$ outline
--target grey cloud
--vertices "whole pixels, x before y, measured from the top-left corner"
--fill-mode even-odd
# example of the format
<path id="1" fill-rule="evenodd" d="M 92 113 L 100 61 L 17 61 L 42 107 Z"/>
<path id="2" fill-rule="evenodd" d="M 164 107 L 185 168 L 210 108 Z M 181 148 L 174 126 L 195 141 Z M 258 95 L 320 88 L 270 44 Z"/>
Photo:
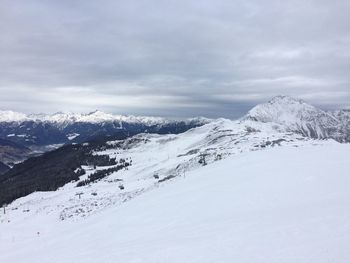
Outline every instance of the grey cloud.
<path id="1" fill-rule="evenodd" d="M 200 115 L 212 117 L 224 116 L 233 118 L 241 115 L 253 105 L 280 93 L 303 98 L 324 107 L 350 107 L 350 74 L 350 34 L 349 1 L 301 0 L 277 1 L 240 0 L 202 1 L 160 1 L 156 0 L 120 1 L 105 0 L 101 1 L 49 1 L 1 0 L 0 8 L 0 107 L 29 112 L 65 110 L 88 111 L 97 108 L 118 113 L 153 115 L 186 116 Z"/>

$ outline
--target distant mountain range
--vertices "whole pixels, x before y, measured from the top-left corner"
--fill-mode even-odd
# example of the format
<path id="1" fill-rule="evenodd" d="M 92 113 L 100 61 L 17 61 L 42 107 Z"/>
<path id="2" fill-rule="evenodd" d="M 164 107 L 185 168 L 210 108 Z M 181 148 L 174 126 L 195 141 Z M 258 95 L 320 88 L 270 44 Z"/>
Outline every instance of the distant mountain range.
<path id="1" fill-rule="evenodd" d="M 99 123 L 114 122 L 118 122 L 122 125 L 124 123 L 131 123 L 142 124 L 148 126 L 159 125 L 163 125 L 171 123 L 178 122 L 178 121 L 165 118 L 161 117 L 137 116 L 129 115 L 118 115 L 107 113 L 97 110 L 90 113 L 85 114 L 79 113 L 67 113 L 59 112 L 51 115 L 47 114 L 27 114 L 11 111 L 0 111 L 0 122 L 5 122 L 9 123 L 14 122 L 22 123 L 27 121 L 31 121 L 39 123 L 49 123 L 53 124 L 57 127 L 62 128 L 74 123 Z M 204 121 L 208 121 L 208 119 L 201 117 L 197 118 L 181 120 L 179 122 Z"/>
<path id="2" fill-rule="evenodd" d="M 22 161 L 32 154 L 38 154 L 56 148 L 65 144 L 78 143 L 94 140 L 98 140 L 106 138 L 116 138 L 133 135 L 144 132 L 149 133 L 168 134 L 166 133 L 177 134 L 192 128 L 200 126 L 209 122 L 211 120 L 204 118 L 198 118 L 179 120 L 174 120 L 156 117 L 140 117 L 132 116 L 114 115 L 98 111 L 87 114 L 65 113 L 58 113 L 51 115 L 39 114 L 31 115 L 10 111 L 0 111 L 0 137 L 2 140 L 12 142 L 19 146 L 30 148 L 31 150 L 18 154 L 11 149 L 6 153 L 9 158 L 2 158 L 1 151 L 5 152 L 6 149 L 0 145 L 0 161 L 9 164 Z"/>
<path id="3" fill-rule="evenodd" d="M 74 142 L 80 143 L 98 136 L 111 136 L 122 131 L 132 134 L 144 132 L 164 134 L 167 133 L 178 133 L 183 132 L 191 128 L 199 126 L 209 122 L 210 120 L 202 117 L 198 118 L 179 120 L 174 120 L 157 117 L 140 117 L 132 116 L 114 115 L 98 111 L 86 114 L 70 113 L 57 113 L 52 115 L 38 114 L 28 115 L 11 111 L 0 111 L 0 138 L 6 139 L 29 146 L 36 145 L 65 144 L 63 143 Z"/>

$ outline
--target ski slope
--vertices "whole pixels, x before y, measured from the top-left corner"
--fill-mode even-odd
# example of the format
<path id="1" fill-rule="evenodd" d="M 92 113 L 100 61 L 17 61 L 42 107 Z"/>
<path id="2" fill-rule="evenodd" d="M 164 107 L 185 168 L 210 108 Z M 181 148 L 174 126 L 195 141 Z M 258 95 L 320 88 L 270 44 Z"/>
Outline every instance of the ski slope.
<path id="1" fill-rule="evenodd" d="M 233 121 L 225 119 L 219 119 L 203 126 L 192 129 L 184 133 L 175 135 L 140 134 L 124 140 L 106 142 L 106 149 L 95 149 L 93 155 L 107 155 L 111 158 L 122 159 L 132 162 L 131 166 L 113 173 L 105 178 L 81 187 L 76 187 L 78 183 L 84 182 L 90 175 L 98 170 L 106 170 L 114 166 L 104 166 L 96 167 L 82 163 L 80 167 L 86 171 L 85 175 L 80 176 L 79 181 L 66 184 L 57 191 L 49 192 L 37 192 L 16 200 L 7 208 L 11 210 L 11 222 L 15 224 L 22 220 L 45 213 L 51 217 L 63 220 L 74 220 L 80 217 L 87 217 L 113 206 L 121 204 L 158 187 L 169 179 L 174 180 L 204 165 L 204 161 L 209 165 L 233 155 L 239 155 L 246 152 L 262 150 L 269 148 L 290 145 L 294 147 L 300 147 L 307 145 L 321 144 L 324 142 L 309 139 L 298 134 L 283 132 L 283 127 L 269 123 L 260 123 L 247 120 L 243 121 Z M 82 146 L 89 147 L 89 142 Z M 118 189 L 122 184 L 124 189 Z"/>
<path id="2" fill-rule="evenodd" d="M 166 182 L 153 189 L 117 206 L 111 206 L 90 216 L 73 220 L 60 220 L 48 213 L 27 214 L 9 210 L 5 216 L 1 213 L 0 234 L 0 262 L 133 262 L 271 262 L 318 262 L 348 262 L 350 257 L 350 178 L 349 167 L 350 145 L 337 143 L 333 141 L 318 141 L 318 143 L 309 143 L 299 147 L 292 145 L 270 148 L 259 151 L 247 151 L 187 172 L 185 177 L 179 177 L 173 181 Z M 51 194 L 52 203 L 66 190 L 62 190 Z M 38 199 L 32 198 L 34 207 L 39 202 L 41 193 L 36 193 Z"/>

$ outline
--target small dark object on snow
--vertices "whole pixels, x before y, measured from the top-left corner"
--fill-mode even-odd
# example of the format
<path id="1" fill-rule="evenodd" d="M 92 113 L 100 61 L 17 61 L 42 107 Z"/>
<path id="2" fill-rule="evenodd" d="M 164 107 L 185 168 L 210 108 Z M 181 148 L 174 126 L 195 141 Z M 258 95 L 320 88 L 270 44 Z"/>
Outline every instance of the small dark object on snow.
<path id="1" fill-rule="evenodd" d="M 167 176 L 157 181 L 160 183 L 171 179 L 177 177 L 174 175 L 171 175 Z"/>

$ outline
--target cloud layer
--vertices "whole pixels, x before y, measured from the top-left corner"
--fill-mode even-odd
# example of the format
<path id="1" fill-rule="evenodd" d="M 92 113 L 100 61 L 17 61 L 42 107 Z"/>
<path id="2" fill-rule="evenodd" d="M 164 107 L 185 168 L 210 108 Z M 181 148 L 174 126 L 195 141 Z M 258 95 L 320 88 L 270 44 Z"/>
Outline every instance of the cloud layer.
<path id="1" fill-rule="evenodd" d="M 28 1 L 24 0 L 0 0 L 0 98 L 1 108 L 30 112 L 47 111 L 89 111 L 97 108 L 117 113 L 147 115 L 229 117 L 233 118 L 241 115 L 253 105 L 279 94 L 295 96 L 326 108 L 350 107 L 350 2 L 346 0 L 333 1 L 317 0 L 262 1 L 254 0 L 184 1 L 132 0 L 128 1 L 106 0 L 99 1 L 79 0 Z"/>

